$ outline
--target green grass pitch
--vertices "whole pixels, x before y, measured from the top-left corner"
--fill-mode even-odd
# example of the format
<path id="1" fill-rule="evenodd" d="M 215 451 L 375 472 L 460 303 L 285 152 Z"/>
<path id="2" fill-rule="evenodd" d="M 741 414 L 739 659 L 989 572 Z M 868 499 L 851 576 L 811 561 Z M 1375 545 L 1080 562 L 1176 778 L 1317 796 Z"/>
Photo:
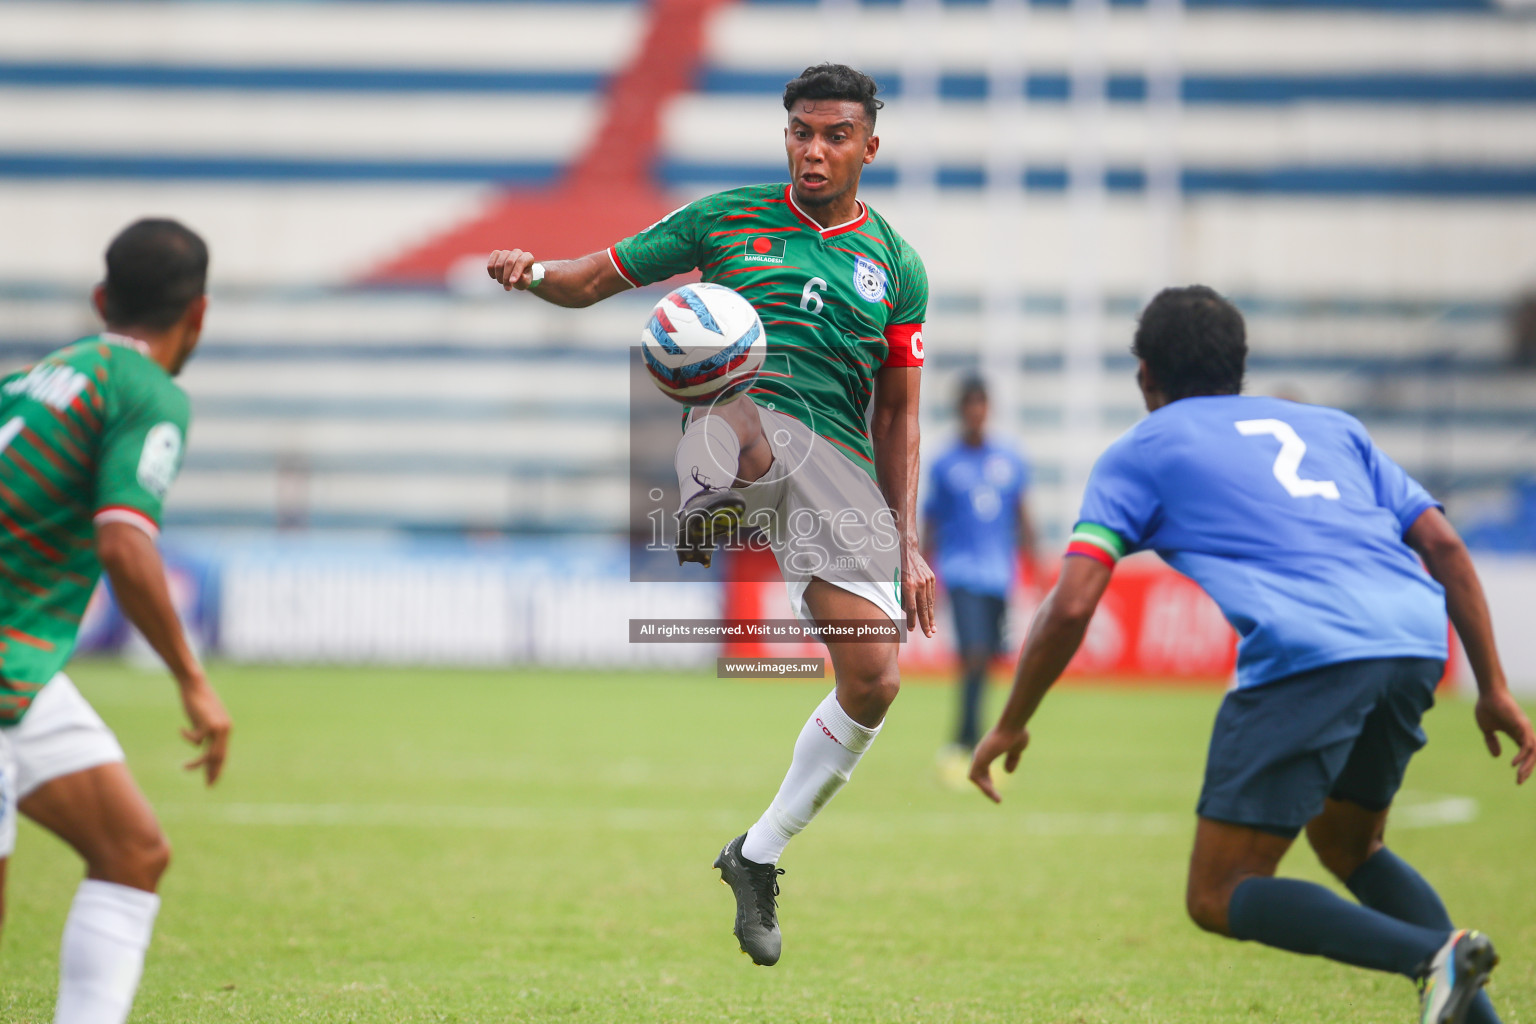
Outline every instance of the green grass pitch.
<path id="1" fill-rule="evenodd" d="M 910 684 L 850 785 L 787 853 L 781 911 L 786 953 L 778 968 L 756 968 L 735 950 L 731 899 L 709 866 L 719 847 L 753 820 L 776 788 L 802 720 L 824 691 L 819 684 L 723 682 L 700 674 L 342 669 L 216 668 L 237 725 L 226 781 L 210 792 L 180 770 L 179 711 L 167 681 L 106 663 L 78 663 L 75 678 L 123 740 L 136 774 L 161 813 L 176 849 L 134 1022 L 657 1021 L 1408 1022 L 1417 1006 L 1408 982 L 1209 937 L 1183 917 L 1182 884 L 1206 739 L 1218 692 L 1067 687 L 1047 700 L 1021 770 L 1000 806 L 937 785 L 932 756 L 951 723 L 950 690 Z M 1508 767 L 1487 757 L 1465 703 L 1448 699 L 1428 717 L 1431 744 L 1412 767 L 1392 845 L 1437 885 L 1458 918 L 1492 933 L 1504 955 L 1493 990 L 1506 1022 L 1536 1023 L 1536 793 L 1516 790 Z M 50 1017 L 60 928 L 80 871 L 72 853 L 25 823 L 9 877 L 9 906 L 0 958 L 0 1021 L 41 1024 Z M 1282 871 L 1321 880 L 1311 852 L 1296 848 Z"/>

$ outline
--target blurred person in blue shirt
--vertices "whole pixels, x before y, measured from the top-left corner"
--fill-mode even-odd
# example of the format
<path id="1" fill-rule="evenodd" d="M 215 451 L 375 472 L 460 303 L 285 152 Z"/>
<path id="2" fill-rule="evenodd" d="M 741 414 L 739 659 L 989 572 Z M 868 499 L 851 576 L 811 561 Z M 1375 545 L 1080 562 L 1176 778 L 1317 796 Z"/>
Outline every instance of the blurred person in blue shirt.
<path id="1" fill-rule="evenodd" d="M 972 375 L 961 382 L 956 409 L 962 430 L 957 441 L 932 464 L 924 511 L 925 549 L 948 595 L 954 615 L 957 650 L 961 658 L 960 711 L 953 743 L 940 752 L 940 769 L 946 780 L 963 787 L 972 749 L 980 737 L 980 716 L 989 662 L 1003 651 L 1007 603 L 1020 555 L 1031 561 L 1036 539 L 1025 499 L 1032 475 L 1027 461 L 1015 447 L 986 433 L 990 399 L 983 379 Z"/>
<path id="2" fill-rule="evenodd" d="M 1466 547 L 1433 497 L 1380 449 L 1357 420 L 1338 410 L 1241 394 L 1247 350 L 1242 314 L 1209 287 L 1165 289 L 1142 312 L 1132 348 L 1148 416 L 1108 448 L 1092 471 L 1059 579 L 1030 627 L 1007 706 L 974 755 L 970 779 L 997 801 L 989 764 L 1001 755 L 1012 772 L 1029 741 L 1028 721 L 1075 652 L 1122 556 L 1149 549 L 1204 588 L 1240 636 L 1236 684 L 1223 700 L 1211 737 L 1186 890 L 1186 909 L 1197 925 L 1213 933 L 1404 976 L 1419 983 L 1424 1024 L 1496 1024 L 1499 1018 L 1482 987 L 1498 958 L 1486 936 L 1457 927 L 1431 884 L 1383 843 L 1389 814 L 1410 759 L 1427 742 L 1420 719 L 1430 707 L 1447 658 L 1447 614 L 1461 639 L 1479 691 L 1473 716 L 1491 754 L 1501 753 L 1500 734 L 1514 742 L 1517 784 L 1536 770 L 1536 731 L 1511 695 L 1495 645 L 1488 607 Z M 1303 831 L 1321 862 L 1359 902 L 1307 881 L 1274 877 L 1281 860 Z"/>

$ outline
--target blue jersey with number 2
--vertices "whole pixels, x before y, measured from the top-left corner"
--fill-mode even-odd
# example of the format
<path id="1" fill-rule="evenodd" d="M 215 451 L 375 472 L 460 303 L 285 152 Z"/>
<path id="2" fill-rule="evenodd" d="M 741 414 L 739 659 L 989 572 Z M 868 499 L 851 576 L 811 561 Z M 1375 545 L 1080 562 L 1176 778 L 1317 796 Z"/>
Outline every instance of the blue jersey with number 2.
<path id="1" fill-rule="evenodd" d="M 1244 688 L 1334 663 L 1378 657 L 1447 658 L 1447 621 L 1443 589 L 1429 577 L 1402 537 L 1421 514 L 1438 503 L 1405 471 L 1376 448 L 1361 423 L 1341 411 L 1269 398 L 1233 395 L 1188 398 L 1163 406 L 1114 443 L 1096 463 L 1084 498 L 1079 529 L 1089 533 L 1114 532 L 1126 551 L 1153 550 L 1211 595 L 1240 636 L 1237 685 Z"/>

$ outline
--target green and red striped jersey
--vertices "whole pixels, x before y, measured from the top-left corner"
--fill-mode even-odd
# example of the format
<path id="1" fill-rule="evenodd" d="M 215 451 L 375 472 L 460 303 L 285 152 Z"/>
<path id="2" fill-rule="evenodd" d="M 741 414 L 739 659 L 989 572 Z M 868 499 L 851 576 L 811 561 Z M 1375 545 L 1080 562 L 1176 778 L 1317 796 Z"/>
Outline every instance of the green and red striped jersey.
<path id="1" fill-rule="evenodd" d="M 873 448 L 865 424 L 877 371 L 884 366 L 922 366 L 924 352 L 922 331 L 928 300 L 927 272 L 915 251 L 880 215 L 860 201 L 856 218 L 844 224 L 823 229 L 795 204 L 789 185 L 773 184 L 738 188 L 702 198 L 610 248 L 609 254 L 620 274 L 637 288 L 698 268 L 704 280 L 734 288 L 753 304 L 764 324 L 768 346 L 764 371 L 749 393 L 761 404 L 798 418 L 874 477 Z"/>
<path id="2" fill-rule="evenodd" d="M 139 340 L 105 333 L 82 340 L 49 355 L 32 366 L 0 380 L 0 725 L 19 722 L 39 690 L 63 667 L 75 645 L 79 624 L 101 572 L 93 541 L 97 523 L 127 522 L 157 536 L 163 500 L 180 466 L 189 416 L 187 397 Z"/>

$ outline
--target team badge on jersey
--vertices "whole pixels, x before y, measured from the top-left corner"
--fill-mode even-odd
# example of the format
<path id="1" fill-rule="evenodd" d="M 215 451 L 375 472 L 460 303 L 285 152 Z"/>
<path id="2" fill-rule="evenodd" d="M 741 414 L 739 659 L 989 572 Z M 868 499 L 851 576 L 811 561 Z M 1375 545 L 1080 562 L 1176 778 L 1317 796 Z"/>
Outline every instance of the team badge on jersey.
<path id="1" fill-rule="evenodd" d="M 783 264 L 787 243 L 786 239 L 767 235 L 753 235 L 745 239 L 745 261 L 754 262 Z"/>
<path id="2" fill-rule="evenodd" d="M 883 268 L 865 257 L 860 256 L 856 258 L 853 276 L 853 282 L 860 297 L 869 302 L 879 302 L 884 299 L 887 288 L 887 275 Z"/>
<path id="3" fill-rule="evenodd" d="M 164 499 L 179 470 L 182 445 L 181 431 L 175 423 L 163 422 L 151 428 L 146 435 L 137 471 L 137 480 L 142 487 L 157 498 Z"/>

